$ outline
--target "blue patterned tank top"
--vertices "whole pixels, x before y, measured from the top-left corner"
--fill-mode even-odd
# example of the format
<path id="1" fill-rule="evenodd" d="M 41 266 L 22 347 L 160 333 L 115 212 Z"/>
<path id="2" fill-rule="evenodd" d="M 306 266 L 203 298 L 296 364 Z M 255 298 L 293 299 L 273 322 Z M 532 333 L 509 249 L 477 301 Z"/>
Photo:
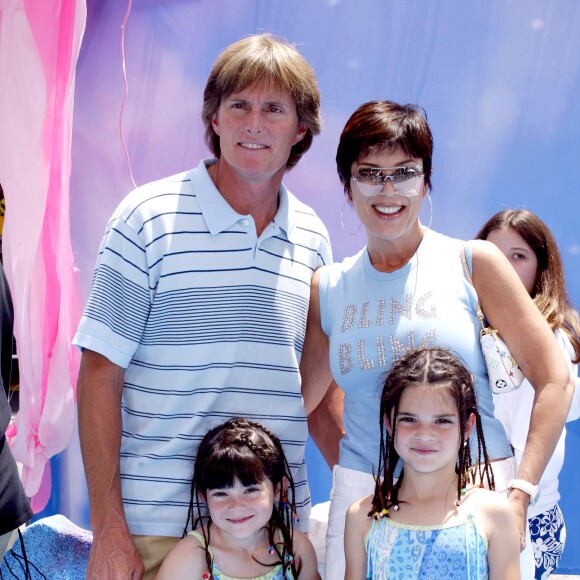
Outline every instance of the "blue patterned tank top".
<path id="1" fill-rule="evenodd" d="M 415 578 L 439 580 L 445 579 L 484 580 L 488 578 L 487 548 L 487 539 L 478 529 L 473 515 L 469 514 L 464 522 L 447 526 L 414 526 L 397 523 L 386 517 L 374 522 L 366 538 L 367 560 L 367 580 L 394 580 Z"/>

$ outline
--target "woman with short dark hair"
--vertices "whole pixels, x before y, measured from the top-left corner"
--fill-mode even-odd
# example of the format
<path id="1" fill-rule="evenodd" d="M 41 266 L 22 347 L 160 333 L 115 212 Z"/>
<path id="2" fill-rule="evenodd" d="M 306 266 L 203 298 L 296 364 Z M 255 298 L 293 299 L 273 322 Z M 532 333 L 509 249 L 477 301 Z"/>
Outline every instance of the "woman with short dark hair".
<path id="1" fill-rule="evenodd" d="M 360 106 L 349 119 L 341 135 L 337 155 L 337 169 L 347 197 L 367 233 L 367 245 L 357 255 L 317 271 L 312 282 L 308 328 L 301 366 L 305 404 L 309 413 L 318 406 L 333 379 L 344 392 L 344 437 L 340 443 L 340 459 L 335 471 L 327 539 L 326 578 L 340 578 L 344 575 L 343 537 L 344 515 L 351 502 L 372 492 L 381 428 L 377 415 L 381 375 L 412 348 L 438 346 L 452 349 L 461 357 L 475 378 L 479 410 L 498 491 L 510 487 L 509 499 L 518 517 L 522 545 L 526 526 L 526 510 L 531 494 L 523 489 L 536 486 L 562 431 L 573 390 L 566 363 L 549 327 L 504 256 L 492 244 L 481 241 L 465 242 L 436 233 L 420 223 L 419 215 L 425 199 L 430 199 L 433 140 L 424 111 L 416 105 L 401 105 L 388 101 L 373 101 Z M 494 417 L 492 395 L 479 342 L 480 323 L 475 312 L 478 300 L 490 323 L 502 336 L 537 392 L 526 449 L 516 476 L 514 459 L 502 424 Z M 464 251 L 473 279 L 473 287 L 464 272 L 461 256 Z"/>

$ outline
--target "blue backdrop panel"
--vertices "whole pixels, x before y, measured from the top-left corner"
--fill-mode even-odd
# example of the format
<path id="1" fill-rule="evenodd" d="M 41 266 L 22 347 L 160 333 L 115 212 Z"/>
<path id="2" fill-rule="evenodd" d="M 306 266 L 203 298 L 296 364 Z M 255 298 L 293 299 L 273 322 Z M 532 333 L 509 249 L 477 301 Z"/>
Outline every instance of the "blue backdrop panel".
<path id="1" fill-rule="evenodd" d="M 578 495 L 578 486 L 580 459 L 580 420 L 567 425 L 566 452 L 564 466 L 560 476 L 560 488 L 561 498 L 560 505 L 565 519 L 567 531 L 567 541 L 564 553 L 558 572 L 560 574 L 580 574 L 580 501 Z"/>

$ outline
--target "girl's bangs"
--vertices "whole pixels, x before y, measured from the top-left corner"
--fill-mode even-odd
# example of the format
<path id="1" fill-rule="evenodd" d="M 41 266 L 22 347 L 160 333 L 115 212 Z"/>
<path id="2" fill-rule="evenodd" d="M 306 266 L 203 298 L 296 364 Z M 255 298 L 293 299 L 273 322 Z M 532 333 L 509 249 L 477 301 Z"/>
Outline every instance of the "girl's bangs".
<path id="1" fill-rule="evenodd" d="M 197 483 L 200 491 L 212 489 L 230 488 L 234 486 L 235 479 L 237 479 L 245 486 L 253 485 L 262 481 L 266 478 L 262 462 L 255 454 L 245 447 L 240 448 L 228 448 L 220 450 L 216 450 L 208 460 L 205 467 L 200 475 L 200 479 Z"/>

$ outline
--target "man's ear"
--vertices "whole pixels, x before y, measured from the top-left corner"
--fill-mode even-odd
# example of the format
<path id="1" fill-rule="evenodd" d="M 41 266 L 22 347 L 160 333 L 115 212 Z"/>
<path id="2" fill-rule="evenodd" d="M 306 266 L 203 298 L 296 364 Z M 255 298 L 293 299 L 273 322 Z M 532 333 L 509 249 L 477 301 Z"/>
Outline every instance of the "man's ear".
<path id="1" fill-rule="evenodd" d="M 213 128 L 216 134 L 219 136 L 219 123 L 218 116 L 217 112 L 212 115 L 211 122 Z"/>
<path id="2" fill-rule="evenodd" d="M 293 145 L 295 145 L 302 140 L 305 136 L 307 132 L 307 127 L 301 123 L 300 123 L 297 131 L 296 136 L 293 142 Z M 215 131 L 215 126 L 214 129 Z"/>

